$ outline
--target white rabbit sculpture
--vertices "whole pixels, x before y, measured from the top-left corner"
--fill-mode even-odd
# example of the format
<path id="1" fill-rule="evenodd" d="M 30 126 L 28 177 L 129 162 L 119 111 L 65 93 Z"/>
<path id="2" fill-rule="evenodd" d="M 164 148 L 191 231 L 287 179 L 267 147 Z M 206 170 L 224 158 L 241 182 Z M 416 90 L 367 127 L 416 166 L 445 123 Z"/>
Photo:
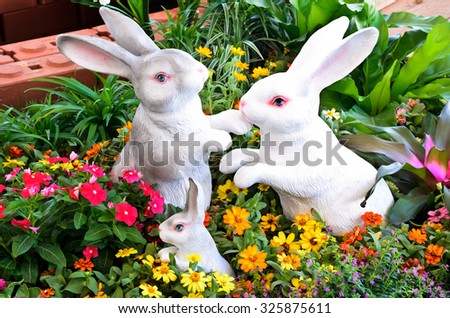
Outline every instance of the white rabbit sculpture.
<path id="1" fill-rule="evenodd" d="M 76 63 L 84 67 L 98 72 L 119 75 L 130 80 L 141 103 L 136 112 L 130 138 L 114 165 L 112 170 L 113 180 L 117 182 L 123 168 L 134 168 L 143 173 L 143 179 L 156 184 L 159 191 L 165 198 L 166 202 L 182 208 L 186 202 L 187 188 L 187 178 L 191 178 L 201 185 L 204 192 L 200 206 L 200 210 L 206 210 L 209 206 L 211 194 L 211 175 L 208 163 L 209 154 L 213 151 L 224 151 L 232 144 L 229 133 L 242 134 L 250 130 L 252 125 L 245 120 L 237 110 L 229 110 L 207 117 L 202 111 L 201 101 L 198 95 L 209 75 L 207 68 L 187 53 L 176 49 L 161 49 L 150 39 L 136 22 L 120 13 L 102 6 L 99 12 L 117 43 L 93 37 L 63 34 L 57 37 L 57 45 L 61 52 Z"/>
<path id="2" fill-rule="evenodd" d="M 287 72 L 271 75 L 255 83 L 241 99 L 240 110 L 247 120 L 260 127 L 261 144 L 260 149 L 235 149 L 226 154 L 221 160 L 220 169 L 223 173 L 235 173 L 234 183 L 241 188 L 246 188 L 256 183 L 269 184 L 279 194 L 284 214 L 293 221 L 296 215 L 307 213 L 311 215 L 311 210 L 315 209 L 334 233 L 339 235 L 352 230 L 354 226 L 362 223 L 361 216 L 366 210 L 381 214 L 384 218 L 393 204 L 393 198 L 389 188 L 384 180 L 380 180 L 368 200 L 363 204 L 366 194 L 375 183 L 377 172 L 373 166 L 342 145 L 324 121 L 318 116 L 319 108 L 319 94 L 326 87 L 347 75 L 369 55 L 378 40 L 378 30 L 372 27 L 361 30 L 345 38 L 344 34 L 349 24 L 348 18 L 342 17 L 330 23 L 313 34 L 304 46 Z"/>
<path id="3" fill-rule="evenodd" d="M 207 272 L 219 271 L 221 273 L 225 273 L 234 277 L 234 272 L 229 263 L 221 256 L 211 235 L 204 225 L 205 212 L 199 208 L 198 202 L 199 196 L 199 188 L 192 179 L 189 179 L 189 185 L 188 200 L 184 211 L 174 214 L 159 225 L 159 234 L 162 241 L 172 244 L 173 246 L 162 249 L 157 253 L 162 261 L 169 261 L 169 254 L 173 254 L 178 268 L 183 271 L 187 270 L 189 266 L 189 261 L 186 257 L 193 254 L 198 254 L 201 259 L 198 264 Z"/>

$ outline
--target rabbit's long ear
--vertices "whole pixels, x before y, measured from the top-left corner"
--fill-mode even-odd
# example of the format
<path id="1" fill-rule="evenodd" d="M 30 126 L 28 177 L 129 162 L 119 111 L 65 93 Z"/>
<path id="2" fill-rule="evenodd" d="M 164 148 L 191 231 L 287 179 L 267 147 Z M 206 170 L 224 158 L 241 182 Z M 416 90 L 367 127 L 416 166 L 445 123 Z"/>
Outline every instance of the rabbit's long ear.
<path id="1" fill-rule="evenodd" d="M 157 46 L 136 22 L 128 17 L 114 10 L 102 6 L 99 11 L 108 28 L 108 29 L 118 44 L 136 56 L 140 56 L 144 54 L 150 53 L 160 50 Z"/>
<path id="2" fill-rule="evenodd" d="M 129 66 L 136 57 L 112 42 L 97 38 L 77 35 L 59 35 L 56 40 L 57 46 L 62 53 L 77 64 L 88 69 L 103 73 L 113 74 L 125 77 L 129 79 L 132 75 L 131 70 Z"/>
<path id="3" fill-rule="evenodd" d="M 322 61 L 328 53 L 338 47 L 342 40 L 349 24 L 349 20 L 347 17 L 343 16 L 331 22 L 314 33 L 307 41 L 289 68 L 289 72 L 295 72 L 301 70 L 302 72 L 307 72 L 306 68 L 310 69 L 317 68 L 316 62 Z"/>
<path id="4" fill-rule="evenodd" d="M 325 58 L 308 77 L 310 79 L 309 83 L 319 92 L 326 87 L 343 78 L 356 68 L 372 51 L 377 42 L 379 33 L 377 29 L 373 27 L 371 27 L 359 31 L 349 36 L 342 41 L 338 48 L 329 53 Z"/>
<path id="5" fill-rule="evenodd" d="M 199 197 L 199 189 L 196 183 L 190 178 L 189 179 L 189 185 L 188 196 L 186 205 L 185 209 L 189 215 L 192 219 L 201 219 L 202 223 L 204 219 L 204 211 L 199 211 L 199 207 L 198 203 Z"/>

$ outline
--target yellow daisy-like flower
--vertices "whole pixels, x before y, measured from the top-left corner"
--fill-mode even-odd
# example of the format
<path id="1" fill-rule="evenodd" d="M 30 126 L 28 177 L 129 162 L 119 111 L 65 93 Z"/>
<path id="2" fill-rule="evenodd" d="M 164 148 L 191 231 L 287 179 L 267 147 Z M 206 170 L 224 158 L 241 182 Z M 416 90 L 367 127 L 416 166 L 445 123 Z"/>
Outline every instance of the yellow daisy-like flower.
<path id="1" fill-rule="evenodd" d="M 162 279 L 166 284 L 177 280 L 177 276 L 173 270 L 169 268 L 168 263 L 164 262 L 159 266 L 155 267 L 153 271 L 153 278 L 157 280 L 158 281 Z"/>
<path id="2" fill-rule="evenodd" d="M 218 292 L 224 291 L 226 294 L 230 294 L 235 288 L 235 284 L 233 283 L 234 279 L 235 278 L 225 273 L 221 274 L 220 272 L 216 271 L 215 271 L 213 275 L 214 275 L 214 279 L 217 283 L 219 287 Z"/>
<path id="3" fill-rule="evenodd" d="M 233 46 L 231 46 L 230 51 L 235 55 L 239 56 L 243 56 L 245 55 L 245 51 L 240 48 L 237 48 Z"/>
<path id="4" fill-rule="evenodd" d="M 264 281 L 264 286 L 266 289 L 267 290 L 271 290 L 271 284 L 275 276 L 274 273 L 267 273 L 267 274 L 263 276 L 262 281 Z"/>
<path id="5" fill-rule="evenodd" d="M 154 257 L 151 255 L 146 255 L 144 260 L 142 260 L 142 262 L 144 265 L 148 265 L 151 269 L 152 268 L 155 261 Z"/>
<path id="6" fill-rule="evenodd" d="M 126 249 L 121 249 L 115 254 L 116 258 L 125 257 L 127 257 L 133 254 L 137 254 L 139 252 L 134 248 L 124 248 Z"/>
<path id="7" fill-rule="evenodd" d="M 142 283 L 139 287 L 141 290 L 142 288 L 141 294 L 150 298 L 160 298 L 162 295 L 163 294 L 159 291 L 157 286 L 154 286 L 147 283 Z"/>
<path id="8" fill-rule="evenodd" d="M 266 252 L 258 251 L 258 247 L 255 245 L 251 245 L 253 246 L 249 246 L 240 253 L 238 262 L 241 266 L 241 268 L 244 272 L 248 272 L 255 269 L 260 270 L 267 268 L 266 258 L 267 254 Z"/>
<path id="9" fill-rule="evenodd" d="M 299 242 L 303 250 L 307 252 L 313 251 L 318 252 L 327 239 L 327 235 L 326 234 L 322 232 L 321 228 L 317 228 L 313 229 L 311 228 L 306 231 L 300 235 L 300 240 Z"/>
<path id="10" fill-rule="evenodd" d="M 7 167 L 14 168 L 18 166 L 21 167 L 25 166 L 25 162 L 15 159 L 10 159 L 10 157 L 6 157 L 6 161 L 2 162 L 3 167 Z"/>
<path id="11" fill-rule="evenodd" d="M 38 162 L 44 165 L 48 165 L 51 163 L 46 159 L 45 158 L 38 161 Z"/>
<path id="12" fill-rule="evenodd" d="M 276 66 L 278 65 L 274 62 L 270 62 L 269 65 L 269 67 L 274 68 L 278 67 Z"/>
<path id="13" fill-rule="evenodd" d="M 243 82 L 247 80 L 247 76 L 243 74 L 236 71 L 235 72 L 234 70 L 233 75 L 236 79 L 239 82 Z"/>
<path id="14" fill-rule="evenodd" d="M 259 67 L 253 69 L 252 75 L 251 75 L 254 79 L 258 79 L 260 77 L 268 76 L 270 74 L 268 68 L 263 68 L 259 66 Z"/>
<path id="15" fill-rule="evenodd" d="M 279 232 L 277 236 L 274 236 L 272 240 L 270 242 L 270 246 L 275 247 L 282 247 L 286 253 L 287 252 L 293 253 L 300 249 L 300 245 L 299 242 L 294 242 L 295 237 L 295 233 L 290 233 L 286 238 L 286 236 L 284 232 Z"/>
<path id="16" fill-rule="evenodd" d="M 270 186 L 265 184 L 259 184 L 258 187 L 259 190 L 265 192 L 269 190 L 270 188 Z"/>
<path id="17" fill-rule="evenodd" d="M 199 46 L 199 47 L 195 49 L 201 56 L 204 56 L 208 58 L 212 58 L 212 52 L 209 48 L 201 46 Z"/>
<path id="18" fill-rule="evenodd" d="M 248 70 L 249 68 L 249 64 L 239 61 L 238 61 L 233 65 L 236 67 L 242 70 Z"/>
<path id="19" fill-rule="evenodd" d="M 223 218 L 223 222 L 228 225 L 232 227 L 237 235 L 243 235 L 244 231 L 252 227 L 251 226 L 250 222 L 246 219 L 250 216 L 250 214 L 246 209 L 239 207 L 234 206 L 230 208 L 232 209 L 227 209 Z"/>
<path id="20" fill-rule="evenodd" d="M 92 296 L 88 295 L 83 298 L 108 298 L 108 296 L 102 291 L 102 287 L 103 287 L 101 282 L 98 282 L 98 293 L 96 295 Z"/>
<path id="21" fill-rule="evenodd" d="M 190 255 L 186 255 L 185 257 L 190 263 L 194 263 L 199 262 L 202 260 L 200 254 L 188 254 Z"/>
<path id="22" fill-rule="evenodd" d="M 275 231 L 278 226 L 279 226 L 278 221 L 278 220 L 281 216 L 282 215 L 278 215 L 276 216 L 270 213 L 267 214 L 262 216 L 259 224 L 262 230 L 270 230 L 271 232 Z"/>
<path id="23" fill-rule="evenodd" d="M 183 284 L 183 287 L 187 287 L 189 293 L 201 293 L 205 290 L 207 281 L 208 281 L 205 276 L 205 272 L 201 272 L 193 271 L 190 267 L 189 269 L 189 273 L 185 273 L 181 275 L 182 277 L 180 282 Z"/>
<path id="24" fill-rule="evenodd" d="M 277 259 L 280 264 L 282 269 L 285 270 L 292 270 L 293 268 L 292 258 L 288 255 L 287 256 L 284 252 L 280 254 L 278 254 L 276 255 Z"/>
<path id="25" fill-rule="evenodd" d="M 206 298 L 202 295 L 204 294 L 198 293 L 190 293 L 186 296 L 181 297 L 184 298 Z"/>
<path id="26" fill-rule="evenodd" d="M 324 113 L 326 118 L 329 119 L 333 119 L 337 120 L 340 119 L 340 113 L 335 110 L 337 109 L 333 108 L 330 110 L 324 110 L 323 113 Z"/>
<path id="27" fill-rule="evenodd" d="M 313 229 L 316 227 L 317 221 L 310 218 L 308 214 L 301 214 L 295 216 L 295 220 L 292 225 L 292 227 L 296 225 L 298 229 L 301 230 L 305 231 L 312 228 Z"/>
<path id="28" fill-rule="evenodd" d="M 225 184 L 218 186 L 217 194 L 219 199 L 223 201 L 227 201 L 230 202 L 232 198 L 228 198 L 228 195 L 232 193 L 237 193 L 239 190 L 235 184 L 230 180 L 227 180 Z"/>

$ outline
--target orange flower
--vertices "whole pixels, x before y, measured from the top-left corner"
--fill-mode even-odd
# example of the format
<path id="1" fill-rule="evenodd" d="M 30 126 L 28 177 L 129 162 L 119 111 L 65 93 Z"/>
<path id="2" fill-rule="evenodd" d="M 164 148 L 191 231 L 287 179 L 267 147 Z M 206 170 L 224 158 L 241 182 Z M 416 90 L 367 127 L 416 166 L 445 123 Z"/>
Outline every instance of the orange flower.
<path id="1" fill-rule="evenodd" d="M 83 271 L 90 271 L 93 269 L 94 265 L 91 261 L 90 259 L 86 259 L 80 258 L 76 263 L 75 261 L 74 267 L 75 269 L 79 269 Z"/>
<path id="2" fill-rule="evenodd" d="M 205 213 L 204 223 L 203 223 L 205 227 L 208 227 L 210 223 L 211 218 L 208 212 L 206 210 Z"/>
<path id="3" fill-rule="evenodd" d="M 20 147 L 16 146 L 10 146 L 9 149 L 9 153 L 12 158 L 18 158 L 24 155 L 26 153 Z"/>
<path id="4" fill-rule="evenodd" d="M 382 215 L 376 213 L 370 212 L 365 212 L 361 217 L 364 222 L 364 225 L 365 227 L 370 226 L 376 227 L 377 226 L 381 226 L 383 222 L 382 221 Z"/>
<path id="5" fill-rule="evenodd" d="M 49 298 L 54 295 L 55 295 L 55 292 L 53 288 L 46 288 L 48 289 L 40 290 L 40 292 L 39 297 L 42 298 Z"/>
<path id="6" fill-rule="evenodd" d="M 366 233 L 368 229 L 364 228 L 360 228 L 359 226 L 355 226 L 353 231 L 349 232 L 344 234 L 343 238 L 345 243 L 350 245 L 356 242 L 357 241 L 362 240 L 362 234 Z"/>
<path id="7" fill-rule="evenodd" d="M 427 240 L 427 238 L 426 231 L 422 231 L 421 229 L 412 229 L 408 232 L 408 236 L 411 241 L 415 241 L 419 244 L 424 244 Z"/>
<path id="8" fill-rule="evenodd" d="M 445 250 L 444 247 L 438 245 L 430 244 L 425 252 L 426 263 L 432 265 L 437 263 L 440 262 L 442 254 L 443 254 Z"/>

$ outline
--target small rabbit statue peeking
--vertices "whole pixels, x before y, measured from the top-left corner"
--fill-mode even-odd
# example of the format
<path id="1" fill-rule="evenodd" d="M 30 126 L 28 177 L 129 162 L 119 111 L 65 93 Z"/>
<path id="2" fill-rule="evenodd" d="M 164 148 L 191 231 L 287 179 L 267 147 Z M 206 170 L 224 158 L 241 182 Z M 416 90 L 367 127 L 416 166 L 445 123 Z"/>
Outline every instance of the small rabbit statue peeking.
<path id="1" fill-rule="evenodd" d="M 201 259 L 198 264 L 206 272 L 218 271 L 221 273 L 225 273 L 234 277 L 234 272 L 230 265 L 220 254 L 212 237 L 204 225 L 204 219 L 205 215 L 204 211 L 199 208 L 198 202 L 199 188 L 192 179 L 189 179 L 189 187 L 188 198 L 184 211 L 173 215 L 159 225 L 160 237 L 163 241 L 175 245 L 160 250 L 158 254 L 162 261 L 169 261 L 169 254 L 174 254 L 177 267 L 184 272 L 189 269 L 189 263 L 187 256 L 193 254 L 199 254 Z"/>
<path id="2" fill-rule="evenodd" d="M 134 168 L 142 173 L 144 180 L 155 184 L 167 203 L 183 208 L 187 197 L 187 178 L 191 178 L 203 188 L 199 209 L 205 211 L 209 206 L 212 188 L 210 169 L 208 165 L 209 154 L 213 151 L 225 151 L 231 144 L 230 133 L 243 134 L 250 130 L 252 125 L 245 120 L 238 110 L 229 110 L 207 117 L 202 111 L 201 101 L 198 95 L 209 75 L 207 68 L 187 53 L 176 49 L 160 49 L 145 33 L 135 21 L 107 7 L 100 7 L 100 13 L 116 43 L 93 37 L 66 34 L 57 36 L 57 45 L 61 52 L 76 63 L 88 69 L 103 73 L 119 75 L 130 80 L 141 103 L 136 111 L 130 138 L 114 165 L 112 170 L 113 180 L 117 182 L 124 168 Z"/>
<path id="3" fill-rule="evenodd" d="M 284 214 L 293 221 L 296 215 L 307 213 L 311 215 L 311 210 L 315 209 L 334 233 L 339 235 L 352 230 L 354 226 L 362 224 L 361 215 L 368 210 L 381 214 L 384 218 L 393 204 L 393 197 L 385 181 L 380 180 L 364 206 L 365 195 L 375 184 L 377 172 L 373 166 L 342 145 L 324 121 L 318 116 L 319 108 L 319 94 L 326 87 L 346 76 L 370 54 L 378 39 L 378 30 L 372 27 L 361 30 L 343 39 L 349 24 L 348 18 L 342 17 L 330 23 L 313 34 L 304 46 L 287 72 L 275 74 L 256 82 L 242 98 L 240 111 L 246 119 L 260 128 L 261 144 L 260 149 L 234 149 L 222 158 L 220 169 L 223 173 L 235 173 L 234 183 L 241 188 L 246 188 L 256 183 L 269 184 L 279 194 Z"/>

